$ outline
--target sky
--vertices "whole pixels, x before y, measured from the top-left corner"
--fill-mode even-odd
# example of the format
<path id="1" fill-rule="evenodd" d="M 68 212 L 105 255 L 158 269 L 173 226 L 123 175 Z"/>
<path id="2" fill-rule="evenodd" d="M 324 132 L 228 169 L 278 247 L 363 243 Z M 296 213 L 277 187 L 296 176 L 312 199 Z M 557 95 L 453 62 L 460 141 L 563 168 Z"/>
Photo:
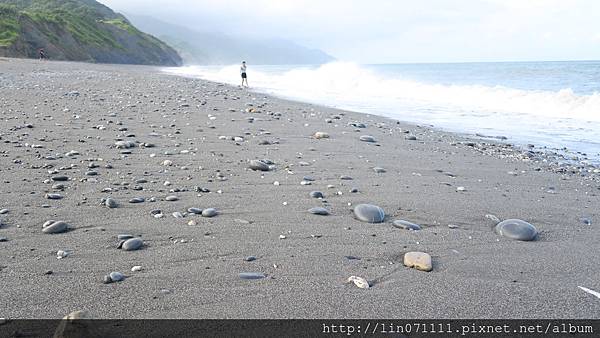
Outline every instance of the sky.
<path id="1" fill-rule="evenodd" d="M 340 60 L 362 63 L 445 62 L 565 60 L 600 60 L 600 1 L 590 0 L 369 0 L 181 0 L 99 0 L 104 4 L 119 12 L 150 16 L 200 31 L 216 31 L 232 35 L 243 36 L 287 39 L 308 47 L 321 49 Z"/>

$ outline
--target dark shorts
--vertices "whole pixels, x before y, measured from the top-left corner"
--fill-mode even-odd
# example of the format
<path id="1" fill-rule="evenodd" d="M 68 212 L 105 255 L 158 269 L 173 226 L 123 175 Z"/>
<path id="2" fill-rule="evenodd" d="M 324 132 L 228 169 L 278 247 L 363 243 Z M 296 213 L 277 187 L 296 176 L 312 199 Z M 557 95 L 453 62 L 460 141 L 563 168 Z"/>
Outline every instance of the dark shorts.
<path id="1" fill-rule="evenodd" d="M 241 73 L 241 77 L 244 79 L 247 78 L 247 74 L 245 73 Z"/>

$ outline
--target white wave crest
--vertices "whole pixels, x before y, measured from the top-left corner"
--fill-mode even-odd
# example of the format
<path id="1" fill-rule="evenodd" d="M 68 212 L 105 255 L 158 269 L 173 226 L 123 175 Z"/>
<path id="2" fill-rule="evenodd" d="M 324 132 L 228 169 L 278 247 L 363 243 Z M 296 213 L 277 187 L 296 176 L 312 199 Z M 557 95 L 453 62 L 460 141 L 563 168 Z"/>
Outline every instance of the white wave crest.
<path id="1" fill-rule="evenodd" d="M 349 108 L 360 108 L 367 107 L 393 110 L 397 107 L 417 107 L 429 109 L 442 106 L 445 111 L 476 111 L 482 113 L 504 113 L 512 115 L 527 115 L 589 121 L 600 121 L 600 92 L 587 95 L 578 95 L 568 88 L 557 91 L 535 91 L 510 88 L 499 86 L 494 87 L 479 85 L 445 85 L 424 83 L 408 79 L 387 77 L 353 63 L 335 62 L 316 67 L 301 67 L 280 71 L 260 71 L 249 68 L 250 85 L 256 89 L 281 96 L 318 103 Z M 214 81 L 237 85 L 241 82 L 238 65 L 219 67 L 201 67 L 193 66 L 169 69 L 168 71 L 179 75 L 194 76 Z M 397 114 L 391 110 L 387 115 L 392 117 Z"/>

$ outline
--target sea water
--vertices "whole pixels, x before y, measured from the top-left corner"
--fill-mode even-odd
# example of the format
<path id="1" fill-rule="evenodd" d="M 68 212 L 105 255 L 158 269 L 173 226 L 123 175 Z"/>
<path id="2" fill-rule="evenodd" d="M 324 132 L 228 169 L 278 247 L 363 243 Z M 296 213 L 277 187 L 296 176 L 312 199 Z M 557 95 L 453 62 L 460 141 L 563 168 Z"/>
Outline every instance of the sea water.
<path id="1" fill-rule="evenodd" d="M 576 61 L 572 62 L 508 62 L 486 63 L 408 64 L 363 65 L 345 62 L 335 62 L 323 65 L 305 66 L 254 66 L 248 63 L 248 76 L 251 89 L 280 97 L 319 104 L 332 107 L 374 114 L 409 122 L 430 125 L 442 130 L 506 138 L 507 142 L 519 145 L 532 145 L 583 153 L 597 164 L 600 160 L 600 61 Z M 201 78 L 234 85 L 240 85 L 239 65 L 224 66 L 192 66 L 165 69 L 170 73 Z"/>

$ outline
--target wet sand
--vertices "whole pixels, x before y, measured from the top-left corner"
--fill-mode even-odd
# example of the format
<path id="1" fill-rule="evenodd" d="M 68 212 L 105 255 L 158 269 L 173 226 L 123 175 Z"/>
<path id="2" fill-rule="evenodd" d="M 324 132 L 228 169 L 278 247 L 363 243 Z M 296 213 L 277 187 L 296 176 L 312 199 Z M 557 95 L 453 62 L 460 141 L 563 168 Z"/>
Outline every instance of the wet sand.
<path id="1" fill-rule="evenodd" d="M 0 217 L 0 248 L 1 318 L 60 318 L 75 310 L 87 310 L 94 318 L 599 318 L 600 300 L 577 286 L 600 291 L 599 267 L 600 263 L 600 177 L 591 166 L 565 163 L 560 157 L 520 149 L 487 139 L 449 133 L 379 117 L 278 99 L 235 87 L 163 74 L 156 68 L 3 59 L 0 65 L 0 209 L 7 209 Z M 534 225 L 540 233 L 536 241 L 515 241 L 496 234 L 488 214 L 503 219 L 520 218 Z M 372 224 L 354 219 L 351 208 L 363 202 L 380 206 L 387 213 L 384 223 Z M 403 255 L 410 251 L 426 252 L 432 256 L 433 271 L 425 272 L 403 266 Z M 119 250 L 119 233 L 143 238 L 144 246 L 138 251 Z M 41 232 L 47 220 L 65 221 L 72 229 L 55 235 Z M 271 170 L 263 172 L 248 169 L 249 160 L 268 159 L 274 163 Z M 218 216 L 208 218 L 186 212 L 189 207 L 218 209 Z M 423 230 L 410 231 L 393 227 L 392 222 L 400 219 L 419 224 Z M 346 281 L 351 275 L 365 278 L 372 286 L 364 290 Z M 103 277 L 114 271 L 126 275 L 123 281 L 104 284 Z M 245 272 L 264 273 L 266 278 L 249 281 L 238 276 Z M 331 214 L 324 217 L 307 212 L 312 207 L 325 207 Z M 110 196 L 119 206 L 109 209 L 102 201 Z M 117 148 L 118 141 L 132 141 L 133 148 Z M 310 191 L 322 191 L 324 199 L 311 198 Z M 377 142 L 359 141 L 361 135 L 371 135 Z M 315 132 L 326 132 L 330 138 L 315 139 Z M 70 252 L 69 256 L 57 260 L 58 250 Z M 49 193 L 59 194 L 63 199 L 47 199 Z M 135 197 L 145 198 L 143 203 L 128 203 Z M 51 180 L 66 175 L 67 181 Z"/>

